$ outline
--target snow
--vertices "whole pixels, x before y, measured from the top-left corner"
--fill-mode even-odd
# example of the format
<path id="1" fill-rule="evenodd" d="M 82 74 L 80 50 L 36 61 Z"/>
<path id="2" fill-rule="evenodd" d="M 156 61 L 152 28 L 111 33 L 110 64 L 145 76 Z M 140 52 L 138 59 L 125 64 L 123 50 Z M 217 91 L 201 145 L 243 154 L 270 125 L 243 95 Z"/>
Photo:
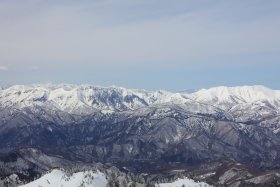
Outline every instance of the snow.
<path id="1" fill-rule="evenodd" d="M 208 184 L 203 182 L 195 182 L 194 180 L 186 178 L 182 179 L 177 179 L 176 181 L 169 183 L 162 183 L 155 185 L 158 187 L 182 187 L 184 185 L 186 187 L 210 187 L 212 186 Z"/>
<path id="2" fill-rule="evenodd" d="M 280 128 L 278 128 L 274 130 L 273 133 L 278 134 L 280 132 Z"/>
<path id="3" fill-rule="evenodd" d="M 77 187 L 81 185 L 82 184 L 84 184 L 84 187 L 106 187 L 107 183 L 106 176 L 102 173 L 98 171 L 96 172 L 91 171 L 79 172 L 73 174 L 69 176 L 62 170 L 58 169 L 53 169 L 50 173 L 46 174 L 40 178 L 27 184 L 20 186 L 23 187 L 39 187 L 37 186 L 46 187 Z"/>
<path id="4" fill-rule="evenodd" d="M 44 187 L 76 187 L 80 186 L 87 187 L 106 187 L 108 182 L 105 175 L 99 171 L 91 171 L 77 172 L 72 174 L 68 174 L 62 169 L 55 169 L 50 172 L 44 175 L 38 179 L 26 184 L 19 187 L 39 187 L 37 186 Z M 177 179 L 176 181 L 169 183 L 164 183 L 156 184 L 157 187 L 182 187 L 182 185 L 185 185 L 185 187 L 212 187 L 206 183 L 202 182 L 196 182 L 191 179 L 185 178 L 183 179 Z"/>
<path id="5" fill-rule="evenodd" d="M 211 173 L 207 173 L 199 176 L 200 179 L 204 179 L 208 177 L 212 176 L 216 174 L 216 172 L 209 172 Z"/>

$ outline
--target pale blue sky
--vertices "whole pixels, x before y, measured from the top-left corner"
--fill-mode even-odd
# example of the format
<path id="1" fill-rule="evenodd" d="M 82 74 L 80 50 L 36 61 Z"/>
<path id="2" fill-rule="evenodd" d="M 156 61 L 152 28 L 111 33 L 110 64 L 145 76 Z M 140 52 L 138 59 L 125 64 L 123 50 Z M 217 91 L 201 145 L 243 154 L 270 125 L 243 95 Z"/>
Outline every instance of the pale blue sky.
<path id="1" fill-rule="evenodd" d="M 63 0 L 59 1 L 29 0 L 0 0 L 0 85 L 43 83 L 49 82 L 58 83 L 90 84 L 107 86 L 115 85 L 133 88 L 178 90 L 189 89 L 196 89 L 221 85 L 230 86 L 260 84 L 280 90 L 279 82 L 280 78 L 280 0 L 274 0 L 210 0 L 106 0 L 83 0 L 79 1 Z"/>

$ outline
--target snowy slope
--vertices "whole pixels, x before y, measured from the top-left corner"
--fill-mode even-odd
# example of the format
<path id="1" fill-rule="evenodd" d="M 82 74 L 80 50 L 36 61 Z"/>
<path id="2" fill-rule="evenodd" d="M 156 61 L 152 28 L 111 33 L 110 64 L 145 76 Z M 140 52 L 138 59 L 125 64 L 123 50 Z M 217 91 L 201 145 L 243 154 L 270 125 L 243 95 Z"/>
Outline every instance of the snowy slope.
<path id="1" fill-rule="evenodd" d="M 22 187 L 39 187 L 37 186 L 46 187 L 76 187 L 80 186 L 84 183 L 83 187 L 106 187 L 107 182 L 106 177 L 104 174 L 98 171 L 96 173 L 92 171 L 79 172 L 69 175 L 66 174 L 63 170 L 55 169 L 49 173 L 36 180 L 29 183 L 21 186 Z"/>
<path id="2" fill-rule="evenodd" d="M 181 186 L 188 187 L 201 187 L 199 186 L 207 187 L 211 187 L 211 186 L 203 182 L 195 182 L 194 180 L 186 178 L 182 179 L 178 179 L 175 181 L 171 183 L 162 183 L 155 185 L 158 187 L 183 187 Z"/>

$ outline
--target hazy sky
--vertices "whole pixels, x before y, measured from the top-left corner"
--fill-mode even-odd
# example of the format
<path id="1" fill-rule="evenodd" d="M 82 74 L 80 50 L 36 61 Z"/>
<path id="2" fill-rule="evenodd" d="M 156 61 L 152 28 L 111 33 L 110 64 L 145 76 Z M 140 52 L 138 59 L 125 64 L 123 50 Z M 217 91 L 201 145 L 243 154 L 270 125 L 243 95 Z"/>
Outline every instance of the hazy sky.
<path id="1" fill-rule="evenodd" d="M 135 88 L 176 90 L 193 89 L 222 85 L 229 86 L 260 84 L 273 88 L 280 89 L 280 0 L 274 0 L 113 0 L 0 0 L 0 85 L 43 83 L 49 82 L 58 83 L 90 84 L 107 86 L 114 85 Z"/>

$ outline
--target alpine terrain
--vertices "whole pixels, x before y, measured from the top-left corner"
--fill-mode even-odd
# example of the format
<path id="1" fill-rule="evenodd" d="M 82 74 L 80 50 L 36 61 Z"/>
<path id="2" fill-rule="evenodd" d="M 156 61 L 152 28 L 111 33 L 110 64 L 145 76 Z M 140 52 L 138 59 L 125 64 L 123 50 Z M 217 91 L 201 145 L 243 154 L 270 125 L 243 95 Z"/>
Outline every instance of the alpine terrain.
<path id="1" fill-rule="evenodd" d="M 0 89 L 0 186 L 22 186 L 26 187 L 41 186 L 152 186 L 250 186 L 280 186 L 280 91 L 267 88 L 263 86 L 219 87 L 204 89 L 191 93 L 174 93 L 166 91 L 149 91 L 116 87 L 105 87 L 86 85 L 68 85 L 17 85 Z"/>

